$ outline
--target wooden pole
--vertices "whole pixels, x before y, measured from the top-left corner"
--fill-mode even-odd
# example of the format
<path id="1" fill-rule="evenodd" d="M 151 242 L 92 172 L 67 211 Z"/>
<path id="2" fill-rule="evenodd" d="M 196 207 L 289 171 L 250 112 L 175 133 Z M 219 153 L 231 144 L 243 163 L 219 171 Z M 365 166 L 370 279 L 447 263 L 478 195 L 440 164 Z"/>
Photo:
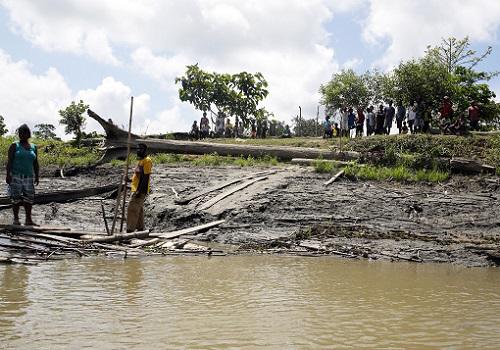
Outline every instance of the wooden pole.
<path id="1" fill-rule="evenodd" d="M 113 235 L 116 223 L 121 196 L 122 192 L 123 184 L 123 175 L 121 175 L 120 180 L 120 182 L 117 195 L 115 207 L 115 210 L 113 218 L 111 230 L 108 234 L 109 235 Z"/>
<path id="2" fill-rule="evenodd" d="M 122 213 L 120 227 L 120 232 L 124 231 L 123 230 L 123 226 L 125 218 L 125 212 L 126 198 L 127 190 L 128 174 L 130 159 L 131 137 L 131 129 L 133 113 L 133 96 L 131 96 L 130 110 L 129 123 L 128 135 L 127 146 L 127 154 L 124 171 L 125 184 L 123 194 Z"/>
<path id="3" fill-rule="evenodd" d="M 123 198 L 122 213 L 120 220 L 121 220 L 121 225 L 122 226 L 125 215 L 124 210 L 124 205 L 126 198 L 126 188 L 128 177 L 128 167 L 130 150 L 131 136 L 131 127 L 132 115 L 133 101 L 133 97 L 131 97 L 131 111 L 129 121 L 129 126 L 127 146 L 127 154 L 125 167 L 124 174 L 122 174 L 120 180 L 120 184 L 117 196 L 114 215 L 111 230 L 109 234 L 113 236 L 115 228 L 118 215 L 118 212 L 120 208 L 120 201 L 122 198 L 122 193 L 124 194 Z M 122 227 L 120 229 L 121 232 Z"/>

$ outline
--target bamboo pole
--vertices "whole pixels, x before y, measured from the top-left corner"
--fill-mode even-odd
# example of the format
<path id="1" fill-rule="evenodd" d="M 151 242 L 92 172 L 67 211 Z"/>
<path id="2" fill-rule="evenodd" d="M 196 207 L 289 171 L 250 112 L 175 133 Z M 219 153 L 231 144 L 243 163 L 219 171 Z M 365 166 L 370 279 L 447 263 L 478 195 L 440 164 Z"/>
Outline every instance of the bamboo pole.
<path id="1" fill-rule="evenodd" d="M 133 96 L 131 96 L 130 110 L 129 123 L 128 135 L 127 146 L 127 155 L 124 172 L 125 181 L 125 185 L 123 193 L 122 213 L 120 227 L 120 232 L 124 231 L 123 230 L 123 226 L 125 218 L 125 212 L 126 198 L 127 190 L 128 174 L 130 159 L 131 137 L 131 129 L 133 113 Z"/>
<path id="2" fill-rule="evenodd" d="M 125 205 L 126 195 L 126 188 L 128 177 L 128 171 L 130 150 L 131 138 L 131 124 L 132 120 L 133 100 L 133 95 L 131 98 L 131 106 L 129 120 L 129 126 L 127 144 L 127 154 L 124 171 L 124 174 L 121 175 L 120 184 L 117 196 L 114 215 L 110 235 L 114 234 L 119 208 L 120 210 L 120 201 L 122 198 L 122 193 L 123 195 L 122 214 L 120 220 L 121 220 L 120 231 L 122 231 L 123 222 L 125 215 L 124 209 Z"/>

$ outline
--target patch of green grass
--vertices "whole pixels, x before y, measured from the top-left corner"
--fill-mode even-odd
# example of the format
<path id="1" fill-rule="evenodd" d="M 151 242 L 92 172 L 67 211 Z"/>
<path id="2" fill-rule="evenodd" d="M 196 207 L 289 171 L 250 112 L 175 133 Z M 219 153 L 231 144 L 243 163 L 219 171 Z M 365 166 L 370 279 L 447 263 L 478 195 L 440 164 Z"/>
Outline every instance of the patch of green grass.
<path id="1" fill-rule="evenodd" d="M 331 173 L 335 167 L 333 162 L 325 161 L 320 159 L 313 161 L 313 166 L 315 170 L 315 172 L 320 173 Z"/>
<path id="2" fill-rule="evenodd" d="M 345 175 L 348 177 L 355 178 L 363 180 L 384 181 L 411 182 L 433 182 L 433 183 L 445 181 L 449 179 L 449 174 L 450 173 L 438 170 L 419 170 L 415 172 L 408 168 L 403 166 L 391 167 L 382 167 L 370 165 L 367 166 L 352 165 L 345 167 Z"/>

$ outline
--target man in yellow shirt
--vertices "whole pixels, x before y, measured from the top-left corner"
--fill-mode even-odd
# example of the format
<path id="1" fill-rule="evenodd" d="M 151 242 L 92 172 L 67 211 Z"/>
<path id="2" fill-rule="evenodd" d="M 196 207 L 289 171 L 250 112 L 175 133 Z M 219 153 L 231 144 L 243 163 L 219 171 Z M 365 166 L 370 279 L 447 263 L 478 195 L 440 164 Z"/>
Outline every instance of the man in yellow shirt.
<path id="1" fill-rule="evenodd" d="M 151 158 L 147 156 L 147 146 L 142 143 L 138 145 L 137 154 L 138 162 L 133 175 L 131 185 L 131 197 L 128 205 L 127 220 L 127 232 L 132 232 L 136 230 L 144 230 L 144 202 L 147 195 L 150 191 L 150 176 L 152 172 L 152 162 Z"/>

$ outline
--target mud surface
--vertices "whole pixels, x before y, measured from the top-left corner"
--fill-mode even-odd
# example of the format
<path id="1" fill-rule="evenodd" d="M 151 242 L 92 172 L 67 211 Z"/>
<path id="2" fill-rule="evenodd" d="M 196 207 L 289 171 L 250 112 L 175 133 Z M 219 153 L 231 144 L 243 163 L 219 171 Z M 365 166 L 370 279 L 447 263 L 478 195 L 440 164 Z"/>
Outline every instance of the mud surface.
<path id="1" fill-rule="evenodd" d="M 226 219 L 225 224 L 196 235 L 196 240 L 238 245 L 240 252 L 311 255 L 333 255 L 351 258 L 384 259 L 423 262 L 454 263 L 469 266 L 492 266 L 497 264 L 500 246 L 500 186 L 497 178 L 455 177 L 449 182 L 441 185 L 364 182 L 343 178 L 325 187 L 324 183 L 330 176 L 315 173 L 310 168 L 290 167 L 259 168 L 166 166 L 156 166 L 152 184 L 153 190 L 146 203 L 146 224 L 153 232 L 168 232 L 220 219 Z M 95 197 L 67 204 L 40 205 L 34 208 L 34 219 L 46 225 L 61 225 L 92 230 L 104 231 L 100 197 Z M 43 178 L 38 191 L 43 192 L 58 189 L 80 188 L 118 182 L 122 168 L 100 167 L 93 171 L 66 178 Z M 174 189 L 183 198 L 231 180 L 247 177 L 253 174 L 266 177 L 206 208 L 206 203 L 215 196 L 238 185 L 233 185 L 198 198 L 185 205 L 175 204 Z M 112 216 L 116 200 L 105 199 L 106 216 Z M 0 211 L 0 220 L 5 223 L 10 222 L 11 212 Z"/>

